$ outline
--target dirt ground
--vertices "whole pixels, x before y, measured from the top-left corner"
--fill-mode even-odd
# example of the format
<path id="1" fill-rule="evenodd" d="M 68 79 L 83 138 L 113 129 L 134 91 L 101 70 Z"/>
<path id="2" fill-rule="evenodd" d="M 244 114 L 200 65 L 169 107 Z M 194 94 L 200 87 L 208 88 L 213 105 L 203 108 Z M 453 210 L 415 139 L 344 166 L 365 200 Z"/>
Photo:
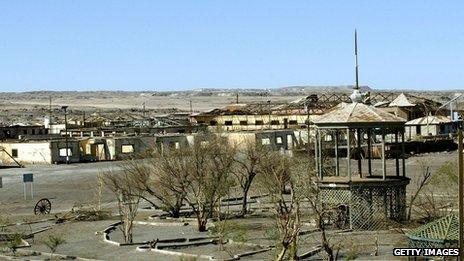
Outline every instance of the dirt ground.
<path id="1" fill-rule="evenodd" d="M 0 217 L 10 223 L 29 221 L 63 215 L 75 206 L 83 205 L 88 206 L 96 206 L 96 187 L 98 175 L 105 170 L 119 168 L 117 162 L 99 162 L 97 163 L 83 163 L 67 165 L 32 165 L 21 168 L 0 169 L 0 175 L 3 181 L 3 188 L 0 188 Z M 60 247 L 56 253 L 93 259 L 106 260 L 172 260 L 172 257 L 150 252 L 141 252 L 136 250 L 136 246 L 129 246 L 119 247 L 103 242 L 102 236 L 94 233 L 104 229 L 110 224 L 116 222 L 118 218 L 108 220 L 88 222 L 83 221 L 54 225 L 52 229 L 35 235 L 34 239 L 29 240 L 32 250 L 48 252 L 43 242 L 49 235 L 60 235 L 68 242 Z M 374 242 L 378 240 L 380 256 L 375 257 L 375 259 L 392 259 L 392 247 L 397 246 L 407 246 L 406 237 L 396 230 L 387 230 L 371 232 L 357 232 L 337 234 L 332 235 L 333 240 L 345 238 L 343 245 L 342 257 L 355 252 L 360 259 L 369 260 L 374 259 L 371 255 L 374 248 Z M 264 245 L 273 245 L 273 236 L 276 232 L 273 219 L 268 215 L 263 214 L 244 219 L 235 219 L 230 222 L 231 232 L 228 236 L 239 241 Z M 155 238 L 192 237 L 211 235 L 207 232 L 201 234 L 195 230 L 195 222 L 190 221 L 190 226 L 161 226 L 135 225 L 135 241 L 151 240 Z M 406 161 L 407 175 L 412 179 L 407 192 L 413 191 L 419 173 L 421 162 L 427 162 L 431 167 L 430 171 L 434 173 L 444 162 L 457 160 L 457 152 L 445 152 L 411 156 Z M 194 254 L 212 254 L 221 256 L 238 251 L 234 246 L 226 246 L 226 250 L 220 250 L 218 245 L 206 245 L 199 247 L 190 247 L 175 250 L 182 252 Z M 39 216 L 33 216 L 33 208 L 37 200 L 44 197 L 51 199 L 52 206 L 51 215 Z M 34 173 L 34 199 L 24 200 L 22 177 L 22 173 Z M 303 250 L 308 250 L 319 242 L 318 233 L 301 237 L 301 245 Z M 110 192 L 104 191 L 102 199 L 103 208 L 115 212 L 114 196 Z M 16 226 L 15 229 L 27 232 L 36 230 L 48 226 L 51 222 L 43 222 L 29 226 Z M 155 210 L 144 209 L 139 211 L 138 220 L 152 222 L 161 220 L 152 220 L 147 217 L 160 212 Z M 247 260 L 266 260 L 273 258 L 274 250 L 244 258 Z M 116 230 L 111 235 L 112 239 L 120 241 L 122 237 L 120 231 Z M 390 171 L 394 170 L 394 160 L 389 160 L 387 166 Z M 374 169 L 379 167 L 378 163 L 374 163 Z M 309 225 L 303 229 L 310 229 Z"/>

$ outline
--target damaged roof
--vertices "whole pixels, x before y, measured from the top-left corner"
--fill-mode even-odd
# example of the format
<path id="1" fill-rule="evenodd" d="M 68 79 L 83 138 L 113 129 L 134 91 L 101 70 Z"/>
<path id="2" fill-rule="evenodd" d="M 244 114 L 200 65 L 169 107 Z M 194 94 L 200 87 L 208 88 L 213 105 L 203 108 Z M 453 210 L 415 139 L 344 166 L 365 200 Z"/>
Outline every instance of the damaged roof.
<path id="1" fill-rule="evenodd" d="M 425 125 L 429 124 L 434 125 L 450 123 L 452 122 L 448 117 L 444 116 L 425 116 L 427 117 L 423 117 L 419 118 L 406 122 L 406 125 Z"/>
<path id="2" fill-rule="evenodd" d="M 363 103 L 358 103 L 342 103 L 327 113 L 321 116 L 319 119 L 315 120 L 315 125 L 324 127 L 335 126 L 355 127 L 368 126 L 374 127 L 378 126 L 393 125 L 399 126 L 404 124 L 406 120 L 385 111 Z"/>
<path id="3" fill-rule="evenodd" d="M 411 103 L 405 95 L 406 94 L 402 93 L 396 97 L 388 106 L 391 107 L 413 107 L 417 105 L 412 103 Z"/>

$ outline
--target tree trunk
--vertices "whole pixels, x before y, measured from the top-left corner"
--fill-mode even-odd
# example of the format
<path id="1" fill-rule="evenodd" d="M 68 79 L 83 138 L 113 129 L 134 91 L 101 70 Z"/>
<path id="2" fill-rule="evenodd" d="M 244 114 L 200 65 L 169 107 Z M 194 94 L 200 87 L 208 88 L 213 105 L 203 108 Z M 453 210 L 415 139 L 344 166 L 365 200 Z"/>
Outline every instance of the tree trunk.
<path id="1" fill-rule="evenodd" d="M 206 228 L 207 220 L 204 220 L 200 218 L 198 218 L 198 231 L 201 232 L 205 232 L 206 230 Z"/>
<path id="2" fill-rule="evenodd" d="M 287 250 L 287 248 L 285 247 L 283 247 L 276 259 L 276 261 L 280 261 L 284 260 L 285 254 Z"/>
<path id="3" fill-rule="evenodd" d="M 241 215 L 244 216 L 248 213 L 247 202 L 247 197 L 249 189 L 249 186 L 243 189 L 243 195 L 242 206 Z"/>

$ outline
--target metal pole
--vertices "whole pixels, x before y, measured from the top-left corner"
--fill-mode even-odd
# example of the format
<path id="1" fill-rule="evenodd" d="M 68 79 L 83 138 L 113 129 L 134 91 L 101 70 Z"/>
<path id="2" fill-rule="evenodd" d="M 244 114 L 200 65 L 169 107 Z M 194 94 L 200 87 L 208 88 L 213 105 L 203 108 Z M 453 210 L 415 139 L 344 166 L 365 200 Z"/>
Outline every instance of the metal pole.
<path id="1" fill-rule="evenodd" d="M 399 143 L 398 130 L 395 130 L 395 150 L 396 148 L 395 155 L 396 172 L 396 176 L 400 177 L 399 164 Z"/>
<path id="2" fill-rule="evenodd" d="M 24 192 L 24 200 L 27 200 L 26 189 L 26 183 L 24 182 L 23 181 L 24 187 L 23 186 Z"/>
<path id="3" fill-rule="evenodd" d="M 458 161 L 459 183 L 459 188 L 458 192 L 459 200 L 459 245 L 460 251 L 464 251 L 464 236 L 463 238 L 464 232 L 464 207 L 463 188 L 464 184 L 463 169 L 463 143 L 462 126 L 459 126 L 458 131 Z M 464 260 L 464 252 L 460 252 L 459 260 Z"/>
<path id="4" fill-rule="evenodd" d="M 372 128 L 371 130 L 370 127 L 367 131 L 367 140 L 368 138 L 367 145 L 368 163 L 368 170 L 369 176 L 372 176 L 372 161 L 371 163 L 372 157 L 371 139 Z"/>
<path id="5" fill-rule="evenodd" d="M 308 155 L 310 155 L 310 117 L 309 104 L 306 105 L 307 113 L 307 143 Z"/>
<path id="6" fill-rule="evenodd" d="M 339 176 L 339 161 L 338 154 L 339 138 L 339 134 L 338 130 L 335 130 L 335 166 L 336 176 Z"/>
<path id="7" fill-rule="evenodd" d="M 402 144 L 402 174 L 404 178 L 406 174 L 405 161 L 405 156 L 406 158 L 405 151 L 405 132 L 406 131 L 402 130 L 401 134 L 402 142 L 401 140 Z"/>
<path id="8" fill-rule="evenodd" d="M 69 151 L 68 140 L 68 135 L 67 118 L 67 107 L 69 106 L 62 106 L 63 111 L 64 109 L 65 123 L 65 135 L 66 151 L 66 164 L 69 164 L 69 156 L 68 149 Z"/>

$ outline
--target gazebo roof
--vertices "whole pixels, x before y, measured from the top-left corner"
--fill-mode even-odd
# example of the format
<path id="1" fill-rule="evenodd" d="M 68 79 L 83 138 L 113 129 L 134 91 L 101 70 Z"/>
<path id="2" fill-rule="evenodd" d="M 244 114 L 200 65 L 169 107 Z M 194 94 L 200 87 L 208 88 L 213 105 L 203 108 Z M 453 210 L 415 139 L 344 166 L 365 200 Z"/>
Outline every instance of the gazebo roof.
<path id="1" fill-rule="evenodd" d="M 321 127 L 393 127 L 403 126 L 406 120 L 368 104 L 353 102 L 355 103 L 342 103 L 340 104 L 332 110 L 322 116 L 314 122 L 316 126 Z"/>
<path id="2" fill-rule="evenodd" d="M 406 233 L 407 237 L 413 240 L 437 242 L 441 243 L 446 242 L 459 240 L 459 227 L 458 218 L 455 214 L 452 214 L 426 224 L 415 229 L 410 232 Z"/>

